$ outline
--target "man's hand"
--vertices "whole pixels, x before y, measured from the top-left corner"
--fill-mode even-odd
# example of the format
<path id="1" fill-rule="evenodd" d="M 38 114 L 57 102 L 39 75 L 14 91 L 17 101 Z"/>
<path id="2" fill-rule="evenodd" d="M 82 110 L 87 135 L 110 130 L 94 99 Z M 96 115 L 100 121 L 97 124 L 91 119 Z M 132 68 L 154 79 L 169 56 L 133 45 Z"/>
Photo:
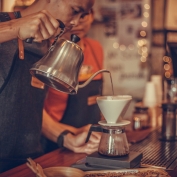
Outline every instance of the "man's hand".
<path id="1" fill-rule="evenodd" d="M 85 131 L 81 133 L 76 135 L 68 134 L 64 137 L 64 147 L 65 147 L 71 150 L 76 153 L 83 153 L 90 154 L 96 151 L 98 151 L 98 147 L 100 142 L 101 134 L 102 133 L 92 132 L 92 133 L 90 137 L 88 142 L 86 143 L 85 143 L 87 135 L 88 135 L 88 131 Z"/>
<path id="2" fill-rule="evenodd" d="M 41 10 L 43 11 L 23 17 L 19 19 L 13 20 L 11 21 L 12 27 L 15 30 L 17 30 L 17 35 L 20 39 L 24 40 L 28 38 L 34 38 L 34 41 L 41 41 L 49 38 L 54 35 L 59 27 L 59 22 L 49 14 L 46 10 Z"/>

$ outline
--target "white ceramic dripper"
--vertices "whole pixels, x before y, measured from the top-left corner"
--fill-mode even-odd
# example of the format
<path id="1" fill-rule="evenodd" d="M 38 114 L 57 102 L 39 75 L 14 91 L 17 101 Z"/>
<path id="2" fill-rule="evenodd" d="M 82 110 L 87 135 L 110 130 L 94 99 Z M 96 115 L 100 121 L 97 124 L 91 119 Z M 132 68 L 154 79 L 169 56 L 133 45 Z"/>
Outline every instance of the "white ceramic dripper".
<path id="1" fill-rule="evenodd" d="M 103 96 L 97 97 L 97 103 L 104 117 L 108 124 L 109 123 L 113 124 L 115 123 L 119 123 L 122 119 L 128 108 L 132 99 L 132 96 L 128 95 L 118 95 L 116 96 Z"/>

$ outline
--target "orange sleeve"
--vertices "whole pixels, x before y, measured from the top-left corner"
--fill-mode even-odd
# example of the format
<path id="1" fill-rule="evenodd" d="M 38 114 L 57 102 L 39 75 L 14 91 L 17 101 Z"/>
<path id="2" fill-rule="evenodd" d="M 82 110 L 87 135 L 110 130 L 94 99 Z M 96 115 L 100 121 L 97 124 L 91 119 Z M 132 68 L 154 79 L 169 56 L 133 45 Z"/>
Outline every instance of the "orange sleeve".
<path id="1" fill-rule="evenodd" d="M 95 41 L 95 45 L 96 43 L 95 47 L 97 51 L 96 55 L 97 54 L 98 61 L 102 69 L 103 67 L 104 56 L 103 47 L 101 45 L 98 41 Z"/>
<path id="2" fill-rule="evenodd" d="M 84 63 L 82 64 L 93 66 L 93 68 L 92 72 L 94 73 L 101 69 L 103 69 L 104 54 L 103 49 L 100 43 L 97 41 L 93 39 L 89 38 L 86 38 L 84 39 L 86 44 L 87 44 L 85 49 L 84 52 Z M 95 78 L 94 76 L 94 80 L 100 79 L 102 78 L 102 74 L 98 74 Z"/>
<path id="3" fill-rule="evenodd" d="M 51 88 L 49 88 L 48 91 L 44 104 L 44 108 L 49 115 L 54 119 L 58 121 L 60 121 L 62 118 L 65 111 L 67 105 L 68 95 L 62 92 L 55 90 Z"/>
<path id="4" fill-rule="evenodd" d="M 86 41 L 90 43 L 88 44 L 90 44 L 93 51 L 99 64 L 100 68 L 96 68 L 98 69 L 102 69 L 103 67 L 104 55 L 103 48 L 100 43 L 96 40 L 89 38 L 85 38 Z M 88 59 L 86 59 L 88 63 L 89 62 L 90 62 L 89 58 L 90 55 L 90 50 L 89 52 L 89 53 L 88 53 L 84 51 L 84 57 L 85 57 L 87 58 L 88 56 Z M 91 62 L 94 62 L 95 62 L 95 58 L 94 61 Z M 90 63 L 92 64 L 94 63 Z"/>

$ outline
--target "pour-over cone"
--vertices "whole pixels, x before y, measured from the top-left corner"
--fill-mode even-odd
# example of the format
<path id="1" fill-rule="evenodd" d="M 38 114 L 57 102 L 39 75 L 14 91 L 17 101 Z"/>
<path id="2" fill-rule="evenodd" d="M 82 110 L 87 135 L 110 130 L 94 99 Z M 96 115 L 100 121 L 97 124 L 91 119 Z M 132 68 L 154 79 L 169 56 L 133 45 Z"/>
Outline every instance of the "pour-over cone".
<path id="1" fill-rule="evenodd" d="M 126 112 L 132 99 L 132 96 L 126 95 L 120 95 L 116 96 L 103 96 L 97 97 L 97 103 L 103 115 L 107 122 L 108 123 L 114 124 L 115 123 L 119 123 L 122 119 L 122 118 Z"/>

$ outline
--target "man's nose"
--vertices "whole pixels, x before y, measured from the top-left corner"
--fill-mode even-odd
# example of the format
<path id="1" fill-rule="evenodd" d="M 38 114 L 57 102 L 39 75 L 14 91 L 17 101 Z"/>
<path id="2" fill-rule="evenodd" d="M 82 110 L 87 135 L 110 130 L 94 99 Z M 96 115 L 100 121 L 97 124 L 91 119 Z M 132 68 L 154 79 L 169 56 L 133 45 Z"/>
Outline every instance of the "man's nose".
<path id="1" fill-rule="evenodd" d="M 81 16 L 79 14 L 78 16 L 71 20 L 70 23 L 72 26 L 77 26 L 79 23 Z"/>

